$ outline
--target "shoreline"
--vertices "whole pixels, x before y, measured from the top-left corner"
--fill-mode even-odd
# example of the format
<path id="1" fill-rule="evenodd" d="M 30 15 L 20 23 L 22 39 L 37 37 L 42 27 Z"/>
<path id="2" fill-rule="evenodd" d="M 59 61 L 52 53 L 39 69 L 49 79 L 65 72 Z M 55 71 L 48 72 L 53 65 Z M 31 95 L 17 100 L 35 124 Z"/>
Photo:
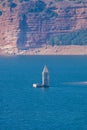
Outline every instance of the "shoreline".
<path id="1" fill-rule="evenodd" d="M 28 50 L 18 50 L 16 46 L 11 46 L 12 45 L 8 46 L 4 46 L 2 47 L 1 45 L 0 50 L 0 56 L 11 56 L 26 55 L 50 55 L 48 56 L 53 55 L 57 56 L 60 55 L 87 55 L 87 46 L 85 45 L 66 45 L 62 46 L 64 45 L 60 46 L 56 46 L 58 45 L 53 46 L 49 45 L 44 45 L 41 47 L 35 48 L 31 48 Z"/>

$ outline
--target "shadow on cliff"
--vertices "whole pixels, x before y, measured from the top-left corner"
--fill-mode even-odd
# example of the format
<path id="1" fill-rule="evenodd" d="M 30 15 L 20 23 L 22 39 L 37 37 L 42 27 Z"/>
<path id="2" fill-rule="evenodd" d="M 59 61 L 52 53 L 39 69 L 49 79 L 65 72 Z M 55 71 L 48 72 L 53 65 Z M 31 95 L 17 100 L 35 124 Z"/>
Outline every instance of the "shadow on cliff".
<path id="1" fill-rule="evenodd" d="M 28 27 L 27 22 L 27 18 L 25 14 L 22 14 L 22 18 L 19 22 L 19 30 L 20 30 L 18 35 L 17 44 L 17 48 L 20 50 L 26 49 L 25 44 L 26 46 L 27 39 L 27 35 Z"/>

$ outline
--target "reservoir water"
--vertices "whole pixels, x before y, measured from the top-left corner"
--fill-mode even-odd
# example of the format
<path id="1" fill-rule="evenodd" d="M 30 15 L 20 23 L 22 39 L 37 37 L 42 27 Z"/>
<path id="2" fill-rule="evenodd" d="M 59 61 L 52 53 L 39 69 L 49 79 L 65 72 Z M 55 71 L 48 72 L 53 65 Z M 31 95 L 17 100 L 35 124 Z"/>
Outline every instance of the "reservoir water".
<path id="1" fill-rule="evenodd" d="M 15 57 L 0 57 L 0 130 L 87 130 L 87 56 L 17 56 Z M 34 83 L 41 83 L 41 73 L 45 64 L 46 64 L 49 70 L 50 76 L 50 87 L 46 89 L 38 88 L 33 88 L 32 85 Z"/>

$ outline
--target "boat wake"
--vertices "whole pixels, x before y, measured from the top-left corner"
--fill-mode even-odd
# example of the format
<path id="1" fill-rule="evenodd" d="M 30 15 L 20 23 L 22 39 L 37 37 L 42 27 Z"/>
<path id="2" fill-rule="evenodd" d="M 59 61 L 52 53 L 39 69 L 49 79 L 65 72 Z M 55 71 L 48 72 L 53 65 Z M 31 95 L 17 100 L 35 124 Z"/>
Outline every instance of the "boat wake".
<path id="1" fill-rule="evenodd" d="M 62 84 L 73 85 L 87 85 L 87 81 L 82 81 L 84 82 L 65 82 Z"/>

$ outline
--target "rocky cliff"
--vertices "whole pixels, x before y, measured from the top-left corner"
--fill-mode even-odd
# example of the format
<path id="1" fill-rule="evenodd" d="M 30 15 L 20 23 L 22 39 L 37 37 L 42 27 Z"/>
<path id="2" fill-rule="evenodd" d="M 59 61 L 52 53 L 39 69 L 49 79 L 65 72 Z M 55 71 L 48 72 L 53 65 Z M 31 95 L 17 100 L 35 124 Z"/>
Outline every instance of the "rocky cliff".
<path id="1" fill-rule="evenodd" d="M 70 44 L 87 44 L 87 4 L 86 0 L 1 0 L 0 3 L 0 48 L 5 47 L 9 48 L 13 46 L 13 47 L 17 47 L 20 51 L 21 50 L 42 46 L 44 44 L 52 44 L 50 45 L 59 44 L 65 44 L 63 45 Z"/>

